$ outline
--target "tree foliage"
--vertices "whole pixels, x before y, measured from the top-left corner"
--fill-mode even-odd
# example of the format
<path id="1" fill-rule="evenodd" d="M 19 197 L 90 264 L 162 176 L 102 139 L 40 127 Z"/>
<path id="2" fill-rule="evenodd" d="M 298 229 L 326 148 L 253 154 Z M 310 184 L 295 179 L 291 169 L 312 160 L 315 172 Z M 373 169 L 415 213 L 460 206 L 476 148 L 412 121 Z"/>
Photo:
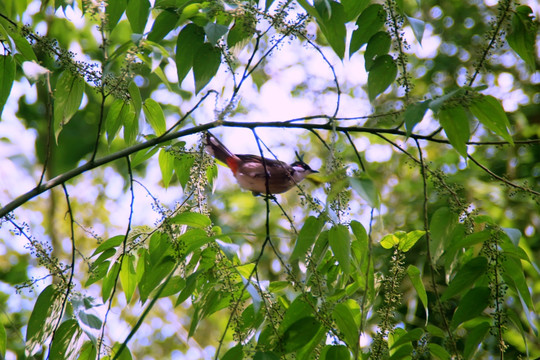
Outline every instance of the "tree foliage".
<path id="1" fill-rule="evenodd" d="M 229 359 L 408 359 L 537 358 L 540 354 L 538 331 L 540 228 L 540 129 L 538 121 L 537 23 L 530 7 L 506 0 L 493 5 L 477 2 L 331 0 L 261 1 L 188 1 L 184 0 L 34 1 L 4 0 L 0 5 L 0 104 L 2 141 L 1 246 L 2 316 L 0 323 L 0 356 L 60 359 L 200 358 Z M 219 133 L 237 150 L 250 147 L 268 158 L 285 148 L 290 161 L 297 146 L 305 153 L 307 162 L 320 163 L 321 174 L 279 197 L 254 197 L 229 183 L 209 156 L 196 135 L 209 130 Z M 285 116 L 276 120 L 264 117 L 268 109 Z"/>

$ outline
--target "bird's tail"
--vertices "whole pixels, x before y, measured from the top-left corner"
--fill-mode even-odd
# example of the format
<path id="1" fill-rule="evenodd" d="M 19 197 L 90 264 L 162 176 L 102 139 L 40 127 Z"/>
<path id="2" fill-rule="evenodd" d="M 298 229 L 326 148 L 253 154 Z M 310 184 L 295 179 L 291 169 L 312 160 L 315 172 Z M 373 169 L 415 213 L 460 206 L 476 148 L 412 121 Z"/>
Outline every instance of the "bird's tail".
<path id="1" fill-rule="evenodd" d="M 214 136 L 210 132 L 206 132 L 204 137 L 205 149 L 208 153 L 225 164 L 229 165 L 231 158 L 236 158 L 236 156 L 232 153 Z"/>

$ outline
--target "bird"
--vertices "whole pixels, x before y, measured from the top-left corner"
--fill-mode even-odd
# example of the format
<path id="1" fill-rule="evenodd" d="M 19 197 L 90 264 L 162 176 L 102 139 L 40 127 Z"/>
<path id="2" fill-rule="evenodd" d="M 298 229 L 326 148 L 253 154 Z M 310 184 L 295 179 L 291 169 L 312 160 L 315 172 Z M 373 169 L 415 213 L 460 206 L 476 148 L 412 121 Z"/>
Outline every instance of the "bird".
<path id="1" fill-rule="evenodd" d="M 283 193 L 289 190 L 306 178 L 309 174 L 318 173 L 318 171 L 313 169 L 298 156 L 299 160 L 289 165 L 283 161 L 265 158 L 257 155 L 241 154 L 234 154 L 226 147 L 213 135 L 209 132 L 205 132 L 204 139 L 205 151 L 229 167 L 241 188 L 251 191 L 255 196 L 263 194 L 270 195 Z"/>

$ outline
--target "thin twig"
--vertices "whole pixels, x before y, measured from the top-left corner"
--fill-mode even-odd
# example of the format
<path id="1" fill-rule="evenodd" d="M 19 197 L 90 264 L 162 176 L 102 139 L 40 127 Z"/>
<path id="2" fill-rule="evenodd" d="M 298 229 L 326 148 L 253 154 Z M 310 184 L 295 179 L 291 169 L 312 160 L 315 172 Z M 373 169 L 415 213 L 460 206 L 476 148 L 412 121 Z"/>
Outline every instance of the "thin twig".
<path id="1" fill-rule="evenodd" d="M 117 284 L 121 271 L 126 253 L 127 243 L 129 235 L 131 231 L 131 227 L 134 209 L 134 199 L 135 199 L 133 187 L 134 182 L 131 164 L 129 157 L 130 156 L 126 156 L 126 160 L 127 164 L 129 177 L 130 181 L 130 194 L 131 192 L 130 210 L 127 227 L 123 242 L 122 254 L 120 256 L 118 260 L 119 265 L 117 273 L 115 277 L 114 282 L 109 300 L 108 307 L 104 317 L 97 351 L 98 356 L 98 360 L 101 358 L 101 347 L 103 343 L 105 334 L 105 330 L 108 317 L 111 310 L 114 298 L 116 292 Z M 115 355 L 115 359 L 118 354 L 122 353 L 120 348 L 119 350 Z"/>
<path id="2" fill-rule="evenodd" d="M 415 140 L 419 155 L 420 166 L 423 185 L 423 218 L 426 243 L 426 249 L 427 259 L 430 270 L 430 276 L 434 294 L 437 302 L 437 307 L 444 325 L 445 330 L 449 338 L 450 345 L 457 359 L 460 358 L 456 343 L 443 310 L 442 304 L 440 298 L 435 277 L 435 265 L 432 258 L 430 246 L 431 242 L 428 214 L 428 202 L 427 181 L 426 168 L 424 161 L 421 147 L 418 140 Z"/>

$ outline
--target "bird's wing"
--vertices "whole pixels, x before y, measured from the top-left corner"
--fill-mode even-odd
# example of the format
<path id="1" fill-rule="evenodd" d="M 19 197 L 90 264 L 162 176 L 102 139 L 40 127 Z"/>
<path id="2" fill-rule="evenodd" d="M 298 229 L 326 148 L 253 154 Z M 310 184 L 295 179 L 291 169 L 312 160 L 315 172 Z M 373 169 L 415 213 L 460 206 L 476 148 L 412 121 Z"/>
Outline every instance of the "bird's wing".
<path id="1" fill-rule="evenodd" d="M 261 157 L 256 155 L 246 155 L 242 154 L 237 156 L 242 160 L 242 165 L 239 171 L 248 176 L 256 178 L 258 177 L 263 178 L 265 177 L 264 166 Z M 280 176 L 288 177 L 287 173 L 290 166 L 282 161 L 264 158 L 267 170 L 275 176 Z"/>

